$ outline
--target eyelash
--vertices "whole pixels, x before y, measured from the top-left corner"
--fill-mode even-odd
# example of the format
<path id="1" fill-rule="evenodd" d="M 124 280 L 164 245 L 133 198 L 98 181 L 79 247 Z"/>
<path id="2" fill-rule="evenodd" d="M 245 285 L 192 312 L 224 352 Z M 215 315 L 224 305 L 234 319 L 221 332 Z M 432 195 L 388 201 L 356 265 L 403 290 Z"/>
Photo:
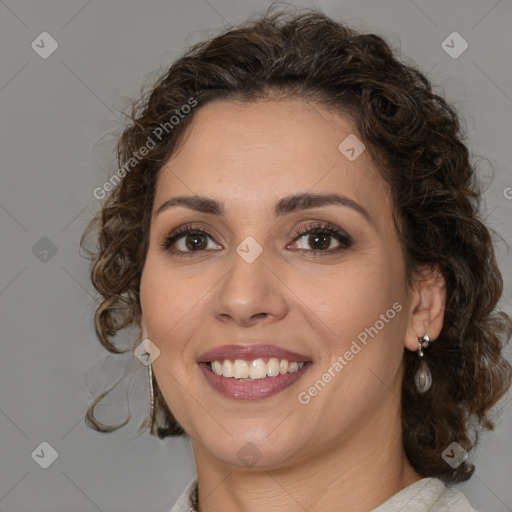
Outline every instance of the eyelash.
<path id="1" fill-rule="evenodd" d="M 295 251 L 306 252 L 315 256 L 319 256 L 332 255 L 350 247 L 353 242 L 351 237 L 344 231 L 334 225 L 327 223 L 316 223 L 312 225 L 307 225 L 297 229 L 293 236 L 293 241 L 306 235 L 320 233 L 329 235 L 335 238 L 341 244 L 337 248 L 325 250 L 311 249 L 295 249 Z M 161 245 L 164 250 L 171 252 L 172 255 L 181 256 L 189 256 L 199 252 L 204 252 L 204 250 L 196 251 L 170 251 L 171 245 L 185 235 L 202 234 L 207 236 L 213 240 L 209 232 L 202 228 L 191 225 L 185 225 L 177 229 L 165 238 Z"/>

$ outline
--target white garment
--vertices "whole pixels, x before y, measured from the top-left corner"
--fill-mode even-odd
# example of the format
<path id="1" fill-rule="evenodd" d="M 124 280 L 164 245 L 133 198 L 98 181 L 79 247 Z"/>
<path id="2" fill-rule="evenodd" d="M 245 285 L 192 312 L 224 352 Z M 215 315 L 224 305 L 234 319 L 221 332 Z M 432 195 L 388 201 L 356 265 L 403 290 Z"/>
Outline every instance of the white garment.
<path id="1" fill-rule="evenodd" d="M 461 492 L 446 486 L 440 479 L 434 478 L 423 478 L 400 491 L 391 497 L 371 512 L 477 512 L 470 504 Z M 197 479 L 192 479 L 184 490 L 173 507 L 169 512 L 196 512 L 192 505 L 191 497 L 194 493 L 197 485 Z"/>

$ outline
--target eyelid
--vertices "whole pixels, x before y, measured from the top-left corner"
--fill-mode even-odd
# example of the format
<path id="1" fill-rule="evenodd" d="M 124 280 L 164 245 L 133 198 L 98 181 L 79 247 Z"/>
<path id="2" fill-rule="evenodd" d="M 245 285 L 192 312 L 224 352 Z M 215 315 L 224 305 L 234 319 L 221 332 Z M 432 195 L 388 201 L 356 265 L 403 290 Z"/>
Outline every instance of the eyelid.
<path id="1" fill-rule="evenodd" d="M 344 251 L 349 249 L 353 244 L 353 239 L 345 230 L 327 221 L 317 221 L 312 224 L 310 223 L 294 230 L 290 237 L 293 237 L 292 245 L 302 238 L 317 233 L 324 233 L 335 239 L 338 243 L 337 247 L 329 249 L 306 249 L 302 248 L 294 249 L 293 252 L 297 252 L 305 254 L 309 257 L 325 257 L 337 255 Z"/>
<path id="2" fill-rule="evenodd" d="M 353 240 L 351 236 L 343 229 L 329 222 L 325 221 L 315 221 L 298 228 L 297 228 L 288 235 L 294 241 L 298 238 L 311 233 L 319 232 L 338 235 L 337 236 L 344 239 L 348 244 L 352 244 Z"/>
<path id="3" fill-rule="evenodd" d="M 327 255 L 336 253 L 343 249 L 349 248 L 353 243 L 352 237 L 343 229 L 327 221 L 318 221 L 318 220 L 295 229 L 287 236 L 292 239 L 291 243 L 305 236 L 316 233 L 325 233 L 337 240 L 340 245 L 338 248 L 325 250 L 313 249 L 294 249 L 293 252 L 305 252 L 311 254 L 323 254 Z M 189 234 L 198 233 L 203 234 L 218 245 L 220 245 L 207 229 L 197 225 L 187 224 L 178 227 L 171 231 L 160 244 L 164 250 L 176 255 L 191 255 L 195 253 L 209 252 L 208 250 L 190 251 L 170 250 L 171 245 L 181 238 Z M 222 243 L 224 241 L 221 236 Z"/>
<path id="4" fill-rule="evenodd" d="M 213 240 L 217 244 L 219 244 L 214 238 L 208 229 L 196 225 L 190 224 L 185 224 L 174 229 L 168 234 L 166 235 L 161 243 L 161 245 L 165 250 L 169 250 L 170 245 L 180 238 L 190 233 L 197 232 L 203 234 Z M 175 251 L 177 253 L 184 251 Z M 188 252 L 194 252 L 193 250 Z M 222 238 L 221 236 L 221 240 L 224 241 Z"/>

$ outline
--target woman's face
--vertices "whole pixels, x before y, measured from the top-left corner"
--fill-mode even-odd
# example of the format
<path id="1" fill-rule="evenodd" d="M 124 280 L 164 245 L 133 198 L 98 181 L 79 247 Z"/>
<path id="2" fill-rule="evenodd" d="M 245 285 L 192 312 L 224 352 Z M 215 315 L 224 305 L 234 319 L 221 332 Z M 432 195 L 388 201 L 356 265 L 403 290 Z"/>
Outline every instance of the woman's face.
<path id="1" fill-rule="evenodd" d="M 396 425 L 402 373 L 401 363 L 411 310 L 404 278 L 404 263 L 392 216 L 391 203 L 387 187 L 358 140 L 352 123 L 302 99 L 247 103 L 217 101 L 198 109 L 182 147 L 159 172 L 150 233 L 150 242 L 140 287 L 144 334 L 161 350 L 153 365 L 157 382 L 172 412 L 193 440 L 195 452 L 228 463 L 279 467 L 335 450 L 346 442 L 367 441 Z M 201 196 L 202 200 L 168 202 L 182 196 Z M 173 239 L 176 229 L 189 227 L 192 233 L 180 233 Z M 248 370 L 255 380 L 244 378 Z M 326 201 L 337 194 L 339 201 Z"/>

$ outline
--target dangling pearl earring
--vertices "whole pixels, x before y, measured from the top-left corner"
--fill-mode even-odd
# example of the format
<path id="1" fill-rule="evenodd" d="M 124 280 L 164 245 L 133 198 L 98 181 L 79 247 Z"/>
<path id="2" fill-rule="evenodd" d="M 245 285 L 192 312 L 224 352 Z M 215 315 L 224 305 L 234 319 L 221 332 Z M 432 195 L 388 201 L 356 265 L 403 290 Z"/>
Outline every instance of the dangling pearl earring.
<path id="1" fill-rule="evenodd" d="M 152 366 L 151 362 L 148 366 L 149 381 L 150 391 L 150 416 L 149 414 L 150 424 L 149 431 L 151 432 L 153 430 L 154 420 L 154 414 L 155 404 L 154 391 L 152 373 Z"/>
<path id="2" fill-rule="evenodd" d="M 417 388 L 420 393 L 424 393 L 429 390 L 432 384 L 432 375 L 428 365 L 424 358 L 424 354 L 423 349 L 427 349 L 431 345 L 431 340 L 426 333 L 423 337 L 418 339 L 419 345 L 418 354 L 420 358 L 422 358 L 419 368 L 415 376 L 415 383 Z"/>

